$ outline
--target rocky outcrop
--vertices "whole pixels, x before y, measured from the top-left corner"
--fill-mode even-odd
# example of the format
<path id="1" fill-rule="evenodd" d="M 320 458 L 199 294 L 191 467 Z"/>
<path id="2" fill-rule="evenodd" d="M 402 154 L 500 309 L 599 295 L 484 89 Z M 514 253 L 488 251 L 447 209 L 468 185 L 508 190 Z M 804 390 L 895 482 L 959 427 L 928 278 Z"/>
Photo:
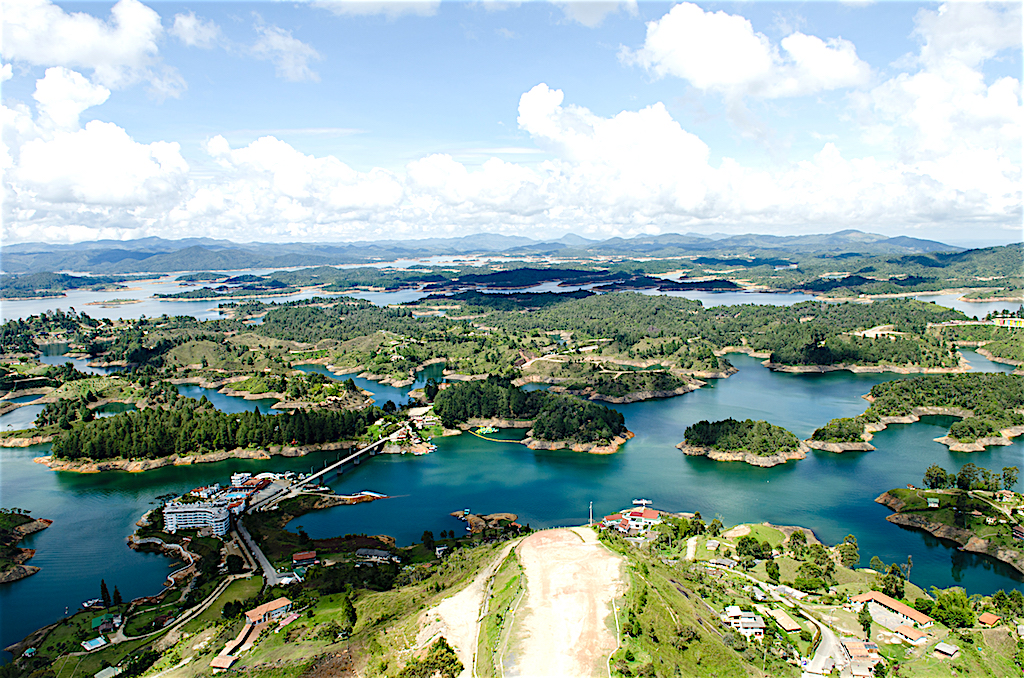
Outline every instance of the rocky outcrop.
<path id="1" fill-rule="evenodd" d="M 874 500 L 877 503 L 879 503 L 896 512 L 901 511 L 906 506 L 905 502 L 897 497 L 885 492 Z"/>
<path id="2" fill-rule="evenodd" d="M 700 381 L 693 384 L 688 384 L 672 390 L 660 391 L 639 391 L 626 394 L 622 396 L 613 396 L 597 393 L 591 386 L 581 390 L 570 390 L 566 389 L 562 392 L 586 398 L 593 401 L 601 401 L 616 404 L 626 404 L 654 399 L 673 397 L 694 391 L 704 384 Z M 555 392 L 557 387 L 550 389 Z"/>
<path id="3" fill-rule="evenodd" d="M 96 461 L 90 460 L 70 460 L 58 459 L 51 456 L 37 457 L 34 462 L 47 465 L 53 470 L 86 473 L 94 473 L 108 471 L 142 472 L 168 466 L 179 466 L 222 461 L 235 458 L 267 460 L 276 455 L 287 457 L 300 457 L 314 451 L 329 451 L 346 449 L 356 444 L 351 441 L 337 442 L 303 446 L 273 446 L 266 449 L 246 449 L 238 448 L 228 451 L 222 451 L 203 454 L 176 455 L 155 459 L 113 459 Z"/>
<path id="4" fill-rule="evenodd" d="M 962 452 L 978 452 L 985 451 L 986 447 L 991 446 L 1003 446 L 1013 444 L 1010 439 L 1002 436 L 996 437 L 982 437 L 970 442 L 962 442 L 951 436 L 943 436 L 932 440 L 947 446 L 951 451 Z"/>
<path id="5" fill-rule="evenodd" d="M 1024 361 L 996 356 L 989 351 L 983 348 L 977 348 L 976 352 L 993 362 L 1019 366 L 1017 367 L 1024 366 Z"/>
<path id="6" fill-rule="evenodd" d="M 53 441 L 53 436 L 47 435 L 43 436 L 38 435 L 29 437 L 20 437 L 6 438 L 0 441 L 0 447 L 27 447 L 35 445 L 49 443 Z"/>
<path id="7" fill-rule="evenodd" d="M 37 573 L 41 568 L 29 565 L 17 564 L 0 573 L 0 584 L 5 584 L 20 580 Z"/>
<path id="8" fill-rule="evenodd" d="M 768 456 L 762 456 L 743 450 L 718 450 L 706 447 L 692 446 L 682 442 L 675 446 L 689 456 L 705 456 L 715 461 L 728 462 L 741 461 L 755 466 L 770 467 L 785 463 L 790 460 L 804 459 L 810 449 L 807 444 L 801 441 L 798 447 L 793 450 L 782 450 Z"/>
<path id="9" fill-rule="evenodd" d="M 776 363 L 766 360 L 762 363 L 772 371 L 803 374 L 825 373 L 835 371 L 847 371 L 855 373 L 886 373 L 909 374 L 931 374 L 962 373 L 970 371 L 970 365 L 962 355 L 957 367 L 926 367 L 906 365 L 873 365 L 869 366 L 844 364 L 828 365 L 791 365 Z"/>
<path id="10" fill-rule="evenodd" d="M 804 441 L 810 449 L 814 449 L 836 453 L 841 453 L 847 451 L 872 451 L 876 449 L 874 446 L 867 442 L 826 442 L 811 440 Z"/>
<path id="11" fill-rule="evenodd" d="M 567 441 L 550 441 L 535 439 L 530 436 L 531 432 L 520 442 L 532 450 L 552 450 L 569 449 L 575 452 L 583 452 L 601 455 L 615 453 L 624 444 L 636 434 L 626 430 L 624 435 L 615 437 L 605 443 L 574 443 Z"/>
<path id="12" fill-rule="evenodd" d="M 36 550 L 20 548 L 12 560 L 13 564 L 0 573 L 0 584 L 14 582 L 34 574 L 42 568 L 24 564 L 35 555 Z M 54 521 L 47 519 L 37 519 L 12 528 L 14 539 L 12 543 L 16 543 L 26 536 L 38 532 L 51 526 Z"/>

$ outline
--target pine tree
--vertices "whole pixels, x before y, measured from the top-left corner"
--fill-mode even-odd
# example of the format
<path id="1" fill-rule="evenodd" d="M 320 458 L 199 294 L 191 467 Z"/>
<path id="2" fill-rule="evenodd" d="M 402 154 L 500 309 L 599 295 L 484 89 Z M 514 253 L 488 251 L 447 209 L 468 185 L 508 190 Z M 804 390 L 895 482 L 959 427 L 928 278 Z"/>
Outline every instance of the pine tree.
<path id="1" fill-rule="evenodd" d="M 106 584 L 105 580 L 101 580 L 101 598 L 103 602 L 104 607 L 111 607 L 111 597 Z"/>
<path id="2" fill-rule="evenodd" d="M 112 601 L 114 606 L 119 606 L 123 604 L 122 596 L 117 586 L 115 585 L 113 593 L 113 597 Z"/>

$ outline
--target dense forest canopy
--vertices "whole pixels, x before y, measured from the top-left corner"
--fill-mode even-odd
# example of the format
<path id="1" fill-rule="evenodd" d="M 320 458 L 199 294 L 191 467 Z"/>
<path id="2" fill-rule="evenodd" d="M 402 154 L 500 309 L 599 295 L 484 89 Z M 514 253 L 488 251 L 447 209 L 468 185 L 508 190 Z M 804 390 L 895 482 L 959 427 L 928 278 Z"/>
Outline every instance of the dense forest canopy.
<path id="1" fill-rule="evenodd" d="M 473 418 L 498 418 L 518 420 L 533 420 L 533 437 L 545 440 L 568 440 L 584 443 L 608 440 L 625 432 L 624 417 L 614 409 L 570 397 L 538 391 L 527 392 L 515 386 L 506 378 L 492 376 L 485 380 L 453 384 L 439 392 L 434 402 L 434 410 L 445 426 L 449 428 Z"/>
<path id="2" fill-rule="evenodd" d="M 375 407 L 357 411 L 337 411 L 321 409 L 299 410 L 289 414 L 263 415 L 257 410 L 238 414 L 224 413 L 214 408 L 205 397 L 198 401 L 179 397 L 170 409 L 152 408 L 89 421 L 59 434 L 53 441 L 54 456 L 69 459 L 87 458 L 92 460 L 153 458 L 253 447 L 264 448 L 275 445 L 306 445 L 352 439 L 364 433 L 367 427 L 383 415 L 383 411 Z"/>
<path id="3" fill-rule="evenodd" d="M 744 451 L 760 456 L 770 456 L 781 451 L 798 449 L 800 442 L 794 434 L 783 428 L 762 420 L 754 421 L 749 419 L 741 421 L 730 418 L 713 422 L 704 420 L 685 428 L 684 440 L 687 445 L 725 451 Z"/>

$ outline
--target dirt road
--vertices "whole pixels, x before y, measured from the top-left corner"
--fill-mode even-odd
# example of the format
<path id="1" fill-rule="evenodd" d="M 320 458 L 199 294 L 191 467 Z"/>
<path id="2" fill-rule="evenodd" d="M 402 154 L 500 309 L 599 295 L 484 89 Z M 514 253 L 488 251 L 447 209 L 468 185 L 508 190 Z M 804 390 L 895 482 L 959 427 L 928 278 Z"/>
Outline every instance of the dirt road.
<path id="1" fill-rule="evenodd" d="M 612 611 L 610 602 L 622 592 L 622 561 L 598 543 L 595 533 L 589 527 L 538 532 L 526 538 L 517 549 L 526 577 L 526 596 L 517 614 L 517 637 L 505 658 L 505 676 L 546 677 L 606 676 L 606 658 L 617 646 L 615 635 L 608 627 L 607 620 Z"/>

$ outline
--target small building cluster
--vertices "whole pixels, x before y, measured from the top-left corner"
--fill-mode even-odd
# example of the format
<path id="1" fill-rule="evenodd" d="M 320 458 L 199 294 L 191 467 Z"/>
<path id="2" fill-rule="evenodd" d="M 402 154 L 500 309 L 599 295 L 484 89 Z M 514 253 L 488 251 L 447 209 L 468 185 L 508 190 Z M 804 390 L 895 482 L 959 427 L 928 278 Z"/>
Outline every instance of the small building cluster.
<path id="1" fill-rule="evenodd" d="M 764 635 L 765 623 L 762 617 L 751 611 L 744 611 L 739 606 L 731 605 L 726 607 L 724 613 L 720 618 L 723 624 L 734 629 L 748 640 L 762 640 Z"/>
<path id="2" fill-rule="evenodd" d="M 663 522 L 659 511 L 645 507 L 641 509 L 635 508 L 623 509 L 622 511 L 605 516 L 601 523 L 602 528 L 614 529 L 627 536 L 637 536 L 645 534 L 654 526 Z"/>
<path id="3" fill-rule="evenodd" d="M 192 530 L 205 531 L 214 535 L 221 536 L 229 532 L 231 515 L 238 515 L 247 509 L 250 502 L 260 493 L 268 488 L 274 481 L 294 477 L 293 473 L 280 474 L 262 473 L 255 476 L 250 473 L 236 473 L 231 476 L 229 486 L 223 487 L 217 484 L 196 488 L 168 503 L 162 508 L 165 532 L 175 533 L 179 530 Z"/>
<path id="4" fill-rule="evenodd" d="M 857 678 L 867 678 L 874 675 L 874 668 L 882 659 L 877 644 L 853 639 L 842 639 L 841 645 L 849 663 L 851 675 Z"/>

